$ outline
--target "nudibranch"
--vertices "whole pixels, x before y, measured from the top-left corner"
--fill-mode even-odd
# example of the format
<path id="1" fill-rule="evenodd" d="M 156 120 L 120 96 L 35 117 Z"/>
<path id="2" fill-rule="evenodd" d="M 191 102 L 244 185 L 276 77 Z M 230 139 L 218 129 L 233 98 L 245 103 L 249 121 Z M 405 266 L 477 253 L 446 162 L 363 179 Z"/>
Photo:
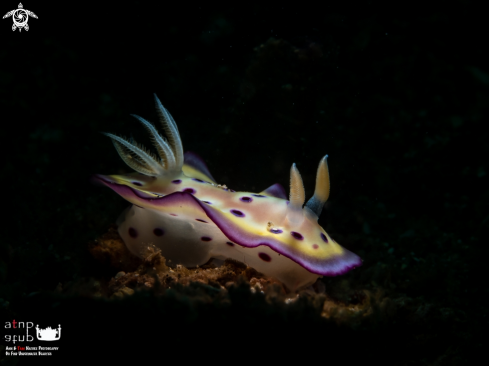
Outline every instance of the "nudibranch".
<path id="1" fill-rule="evenodd" d="M 132 204 L 117 219 L 118 231 L 129 250 L 137 256 L 144 258 L 150 245 L 158 247 L 171 266 L 180 264 L 186 267 L 195 267 L 205 264 L 212 258 L 221 260 L 231 258 L 242 262 L 268 276 L 278 279 L 291 291 L 313 284 L 318 277 L 340 275 L 362 264 L 361 258 L 339 245 L 318 223 L 318 218 L 329 195 L 330 187 L 327 155 L 322 158 L 318 168 L 314 195 L 304 206 L 305 194 L 301 176 L 294 163 L 290 169 L 290 195 L 288 201 L 284 188 L 279 184 L 274 184 L 260 193 L 238 192 L 216 183 L 203 160 L 191 151 L 184 154 L 179 132 L 173 118 L 155 95 L 157 113 L 166 135 L 166 140 L 152 124 L 139 116 L 133 115 L 146 128 L 157 151 L 158 157 L 133 140 L 107 133 L 124 162 L 136 172 L 125 175 L 94 175 L 95 180 L 109 187 Z"/>

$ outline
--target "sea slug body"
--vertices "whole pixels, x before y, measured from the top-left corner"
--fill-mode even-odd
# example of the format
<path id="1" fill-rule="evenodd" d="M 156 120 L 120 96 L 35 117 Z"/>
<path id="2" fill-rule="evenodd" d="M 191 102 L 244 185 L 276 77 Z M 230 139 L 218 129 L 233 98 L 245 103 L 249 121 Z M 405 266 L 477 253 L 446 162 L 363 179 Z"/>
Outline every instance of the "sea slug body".
<path id="1" fill-rule="evenodd" d="M 94 180 L 109 187 L 132 204 L 122 213 L 117 221 L 119 233 L 131 253 L 144 258 L 149 244 L 158 247 L 170 264 L 194 267 L 204 264 L 212 258 L 221 259 L 231 258 L 243 262 L 264 274 L 279 279 L 291 292 L 312 284 L 318 277 L 339 275 L 361 265 L 361 259 L 334 241 L 318 223 L 318 218 L 329 195 L 330 186 L 327 155 L 321 159 L 318 168 L 314 195 L 304 206 L 305 194 L 301 176 L 294 163 L 290 171 L 290 194 L 288 199 L 282 185 L 275 184 L 259 193 L 238 192 L 216 183 L 201 157 L 191 152 L 183 153 L 182 142 L 174 119 L 155 95 L 156 108 L 167 139 L 162 137 L 153 125 L 139 116 L 135 116 L 149 132 L 158 155 L 154 155 L 137 143 L 109 133 L 104 134 L 110 137 L 121 158 L 137 172 L 125 175 L 95 175 Z"/>

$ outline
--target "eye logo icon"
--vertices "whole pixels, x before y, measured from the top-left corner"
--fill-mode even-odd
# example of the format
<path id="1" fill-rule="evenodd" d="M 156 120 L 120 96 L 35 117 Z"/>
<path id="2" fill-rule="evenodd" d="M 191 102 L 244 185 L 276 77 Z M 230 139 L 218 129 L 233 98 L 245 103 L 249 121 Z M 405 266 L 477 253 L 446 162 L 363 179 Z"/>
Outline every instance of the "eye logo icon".
<path id="1" fill-rule="evenodd" d="M 27 23 L 30 16 L 37 19 L 39 17 L 32 12 L 28 10 L 24 9 L 22 3 L 19 3 L 18 8 L 11 11 L 4 15 L 3 18 L 4 19 L 8 17 L 12 16 L 14 25 L 13 23 L 12 30 L 15 31 L 18 27 L 19 33 L 23 27 L 27 32 L 29 29 L 29 27 Z"/>

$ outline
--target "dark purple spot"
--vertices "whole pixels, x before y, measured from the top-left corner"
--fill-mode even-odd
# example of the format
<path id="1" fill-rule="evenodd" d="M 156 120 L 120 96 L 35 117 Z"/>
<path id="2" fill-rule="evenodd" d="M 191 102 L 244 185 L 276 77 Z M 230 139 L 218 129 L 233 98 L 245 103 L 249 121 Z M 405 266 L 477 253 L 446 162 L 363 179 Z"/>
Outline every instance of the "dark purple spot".
<path id="1" fill-rule="evenodd" d="M 138 232 L 134 228 L 130 227 L 128 230 L 129 235 L 133 238 L 136 238 L 138 236 Z"/>
<path id="2" fill-rule="evenodd" d="M 192 188 L 187 188 L 182 191 L 183 192 L 193 194 L 197 193 L 196 192 L 196 190 Z"/>
<path id="3" fill-rule="evenodd" d="M 154 235 L 158 236 L 162 236 L 164 234 L 164 230 L 160 228 L 155 228 L 153 231 Z"/>
<path id="4" fill-rule="evenodd" d="M 179 216 L 177 214 L 171 213 L 169 214 L 172 216 Z"/>
<path id="5" fill-rule="evenodd" d="M 271 257 L 268 254 L 260 252 L 258 255 L 260 259 L 262 259 L 264 261 L 269 262 L 271 261 Z"/>
<path id="6" fill-rule="evenodd" d="M 270 229 L 270 232 L 275 234 L 279 234 L 283 232 L 281 229 Z"/>
<path id="7" fill-rule="evenodd" d="M 313 249 L 318 249 L 319 246 L 316 244 L 314 244 L 312 245 Z"/>
<path id="8" fill-rule="evenodd" d="M 328 243 L 328 239 L 327 238 L 324 234 L 325 233 L 321 233 L 320 235 L 322 240 L 326 243 Z"/>
<path id="9" fill-rule="evenodd" d="M 286 201 L 286 204 L 289 205 L 290 203 L 290 201 Z"/>
<path id="10" fill-rule="evenodd" d="M 234 243 L 227 241 L 226 244 L 230 246 L 234 246 Z"/>
<path id="11" fill-rule="evenodd" d="M 201 201 L 203 202 L 210 205 L 211 204 L 213 204 L 211 202 L 207 201 Z"/>
<path id="12" fill-rule="evenodd" d="M 143 185 L 139 182 L 132 182 L 132 184 L 137 186 L 141 186 Z"/>
<path id="13" fill-rule="evenodd" d="M 244 217 L 245 215 L 244 213 L 238 210 L 233 209 L 229 211 L 234 215 L 238 217 Z"/>
<path id="14" fill-rule="evenodd" d="M 303 240 L 303 236 L 299 233 L 292 231 L 291 234 L 295 239 L 299 240 Z"/>
<path id="15" fill-rule="evenodd" d="M 202 239 L 200 240 L 207 242 L 212 240 L 212 238 L 210 237 L 204 236 L 200 238 Z"/>
<path id="16" fill-rule="evenodd" d="M 250 197 L 244 196 L 239 199 L 243 202 L 249 203 L 253 201 L 254 200 Z"/>
<path id="17" fill-rule="evenodd" d="M 196 219 L 196 221 L 199 221 L 205 223 L 209 223 L 207 221 L 200 219 Z"/>
<path id="18" fill-rule="evenodd" d="M 267 197 L 264 195 L 256 194 L 252 194 L 252 196 L 257 197 Z"/>
<path id="19" fill-rule="evenodd" d="M 173 180 L 172 183 L 175 184 L 179 184 L 183 181 L 179 179 L 177 180 Z"/>
<path id="20" fill-rule="evenodd" d="M 192 178 L 192 180 L 193 180 L 200 183 L 204 183 L 204 181 L 200 179 L 196 178 Z"/>
<path id="21" fill-rule="evenodd" d="M 237 192 L 235 190 L 231 189 L 230 188 L 230 192 Z"/>

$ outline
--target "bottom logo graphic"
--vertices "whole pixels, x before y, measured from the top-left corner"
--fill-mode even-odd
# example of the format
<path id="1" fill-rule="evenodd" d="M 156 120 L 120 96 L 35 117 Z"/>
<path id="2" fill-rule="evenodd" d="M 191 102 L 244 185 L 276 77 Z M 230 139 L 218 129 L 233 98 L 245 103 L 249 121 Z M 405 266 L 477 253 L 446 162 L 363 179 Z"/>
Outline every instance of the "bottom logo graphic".
<path id="1" fill-rule="evenodd" d="M 5 350 L 5 356 L 49 356 L 54 354 L 61 347 L 43 346 L 32 346 L 30 342 L 37 340 L 40 341 L 58 341 L 61 337 L 61 326 L 59 323 L 57 328 L 53 328 L 49 326 L 41 329 L 37 323 L 34 329 L 34 322 L 22 322 L 14 320 L 11 322 L 5 322 L 4 329 L 5 327 L 6 333 L 4 340 L 6 345 Z"/>
<path id="2" fill-rule="evenodd" d="M 36 325 L 37 332 L 36 333 L 37 339 L 43 341 L 56 341 L 60 339 L 61 335 L 61 324 L 60 326 L 59 324 L 57 329 L 53 329 L 50 327 L 48 327 L 44 329 L 40 329 L 38 325 Z"/>

